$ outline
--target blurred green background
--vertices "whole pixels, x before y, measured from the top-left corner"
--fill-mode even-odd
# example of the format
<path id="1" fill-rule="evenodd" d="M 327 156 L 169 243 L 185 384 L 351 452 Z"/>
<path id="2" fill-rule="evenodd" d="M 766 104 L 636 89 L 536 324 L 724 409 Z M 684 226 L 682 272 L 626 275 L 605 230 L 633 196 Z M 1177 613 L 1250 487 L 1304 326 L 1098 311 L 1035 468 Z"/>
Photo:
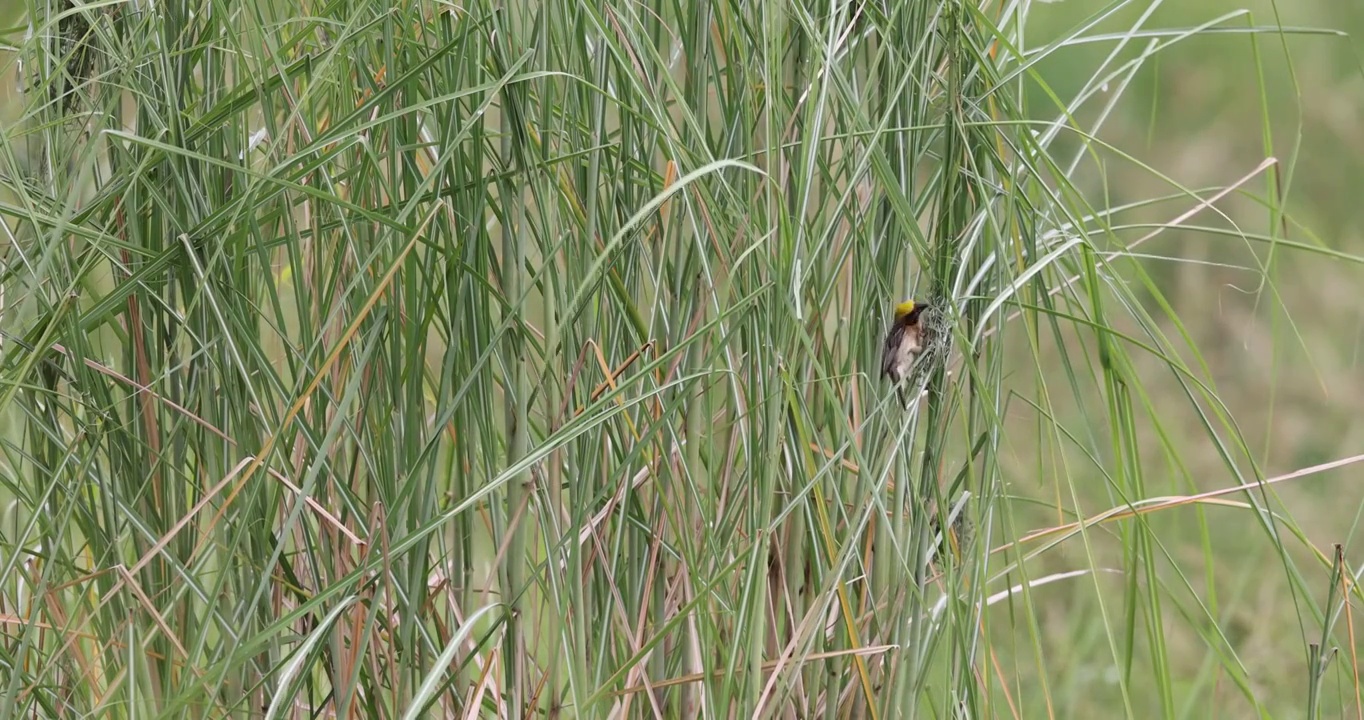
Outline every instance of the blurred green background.
<path id="1" fill-rule="evenodd" d="M 1260 36 L 1258 58 L 1243 34 L 1192 38 L 1137 74 L 1104 127 L 1101 138 L 1187 189 L 1227 184 L 1252 171 L 1267 154 L 1278 159 L 1286 171 L 1282 188 L 1290 240 L 1358 254 L 1364 238 L 1364 208 L 1359 191 L 1364 163 L 1364 78 L 1360 62 L 1364 9 L 1354 4 L 1307 1 L 1288 3 L 1166 3 L 1152 15 L 1151 26 L 1190 28 L 1225 14 L 1242 13 L 1247 24 L 1280 22 L 1287 28 L 1335 29 L 1342 35 L 1303 33 L 1284 37 Z M 1355 454 L 1364 448 L 1360 351 L 1364 336 L 1364 275 L 1356 266 L 1298 252 L 1274 254 L 1232 238 L 1173 230 L 1142 248 L 1153 255 L 1200 262 L 1150 260 L 1148 269 L 1174 307 L 1201 310 L 1180 315 L 1211 368 L 1219 390 L 1272 474 Z M 1349 541 L 1360 508 L 1350 490 L 1355 470 L 1282 488 L 1285 498 L 1305 510 L 1320 546 Z M 1065 49 L 1039 64 L 1039 72 L 1059 96 L 1072 97 L 1110 50 L 1106 45 Z M 1169 191 L 1146 170 L 1108 157 L 1104 159 L 1105 193 L 1117 205 Z M 1197 225 L 1263 231 L 1269 214 L 1260 202 L 1237 196 L 1220 205 L 1225 215 L 1204 210 L 1190 222 Z M 1107 4 L 1069 1 L 1035 4 L 1032 25 L 1044 37 L 1072 26 Z M 1144 222 L 1167 222 L 1188 205 L 1141 212 Z M 1131 23 L 1143 9 L 1134 7 L 1114 15 L 1113 28 Z M 1268 267 L 1272 285 L 1237 267 Z M 1247 185 L 1257 193 L 1266 189 L 1261 175 Z M 1033 108 L 1048 104 L 1036 89 Z M 1208 487 L 1218 486 L 1222 478 L 1205 477 Z M 1259 118 L 1268 118 L 1271 132 L 1266 134 Z"/>
<path id="2" fill-rule="evenodd" d="M 1243 34 L 1193 37 L 1136 74 L 1099 136 L 1188 189 L 1225 185 L 1252 171 L 1267 154 L 1282 162 L 1289 239 L 1357 255 L 1364 246 L 1364 72 L 1361 67 L 1364 5 L 1313 0 L 1277 2 L 1164 2 L 1152 15 L 1149 27 L 1194 27 L 1233 13 L 1242 18 L 1223 27 L 1280 23 L 1287 28 L 1312 29 L 1283 37 L 1260 36 L 1257 54 Z M 1364 273 L 1357 265 L 1301 253 L 1271 253 L 1231 237 L 1174 230 L 1142 247 L 1145 252 L 1183 261 L 1151 260 L 1147 266 L 1209 365 L 1221 395 L 1270 476 L 1364 453 Z M 1239 511 L 1207 510 L 1212 535 L 1202 539 L 1189 508 L 1148 519 L 1175 554 L 1171 561 L 1196 567 L 1200 544 L 1209 543 L 1217 560 L 1207 571 L 1219 593 L 1202 600 L 1220 609 L 1223 629 L 1267 697 L 1281 700 L 1276 716 L 1296 718 L 1305 684 L 1305 635 L 1311 638 L 1278 565 L 1276 547 Z M 1353 466 L 1276 486 L 1279 499 L 1302 524 L 1311 545 L 1328 556 L 1336 542 L 1358 556 L 1364 468 Z M 1059 589 L 1042 593 L 1046 635 L 1068 698 L 1110 697 L 1116 679 L 1064 660 L 1103 652 L 1104 634 L 1073 617 L 1094 617 L 1094 597 Z M 1039 72 L 1058 96 L 1073 97 L 1112 48 L 1097 44 L 1062 50 L 1039 64 Z M 1101 190 L 1117 205 L 1170 191 L 1146 170 L 1108 156 L 1102 164 L 1108 185 Z M 1048 38 L 1084 21 L 1110 4 L 1069 0 L 1034 4 L 1030 28 Z M 1237 196 L 1218 204 L 1225 216 L 1204 210 L 1191 224 L 1264 232 L 1270 213 L 1256 200 Z M 1176 442 L 1199 491 L 1232 484 L 1210 441 Z M 1193 638 L 1188 646 L 1171 648 L 1189 684 L 1214 682 Z M 1160 362 L 1147 364 L 1148 393 L 1180 393 Z M 1133 222 L 1165 223 L 1189 208 L 1185 203 L 1136 213 Z M 1117 12 L 1101 26 L 1116 31 L 1132 25 L 1146 9 L 1138 3 Z M 1199 439 L 1199 422 L 1191 411 L 1187 417 L 1163 417 L 1171 430 Z M 1050 482 L 1041 477 L 1034 489 L 1042 504 L 1033 521 L 1055 513 Z M 1118 504 L 1098 481 L 1084 503 L 1092 512 Z M 1072 544 L 1051 557 L 1055 571 L 1071 566 L 1085 551 Z M 1104 702 L 1056 710 L 1059 717 L 1100 717 Z M 1141 439 L 1153 468 L 1166 461 L 1158 437 Z M 1248 717 L 1254 714 L 1231 701 L 1217 717 Z M 1178 470 L 1170 466 L 1169 494 L 1185 493 Z M 1270 284 L 1237 267 L 1268 267 Z M 1031 108 L 1048 107 L 1044 92 L 1034 87 Z M 1257 194 L 1267 191 L 1263 175 L 1247 184 Z M 1295 543 L 1289 550 L 1304 559 L 1315 554 Z M 1120 546 L 1115 541 L 1107 557 L 1118 564 Z M 1325 594 L 1325 572 L 1315 584 Z M 1351 689 L 1340 688 L 1344 708 Z"/>

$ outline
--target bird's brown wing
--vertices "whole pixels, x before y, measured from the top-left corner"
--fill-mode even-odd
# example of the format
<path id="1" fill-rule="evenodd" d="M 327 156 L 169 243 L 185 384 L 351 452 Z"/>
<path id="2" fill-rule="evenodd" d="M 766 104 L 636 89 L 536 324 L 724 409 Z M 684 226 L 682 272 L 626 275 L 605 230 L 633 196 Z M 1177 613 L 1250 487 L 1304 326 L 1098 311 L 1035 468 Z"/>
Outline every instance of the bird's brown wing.
<path id="1" fill-rule="evenodd" d="M 903 339 L 905 329 L 902 324 L 897 323 L 892 326 L 887 335 L 882 357 L 882 367 L 881 372 L 883 377 L 888 377 L 898 382 L 896 368 L 898 357 L 898 348 Z"/>

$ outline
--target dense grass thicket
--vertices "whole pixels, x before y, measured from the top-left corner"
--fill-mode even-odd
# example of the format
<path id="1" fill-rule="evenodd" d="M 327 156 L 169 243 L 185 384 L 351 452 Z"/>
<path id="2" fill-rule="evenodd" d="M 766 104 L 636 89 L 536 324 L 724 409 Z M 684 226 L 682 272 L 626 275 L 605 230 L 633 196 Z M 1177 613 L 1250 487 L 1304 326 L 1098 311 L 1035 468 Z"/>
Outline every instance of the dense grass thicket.
<path id="1" fill-rule="evenodd" d="M 0 171 L 0 717 L 659 717 L 680 718 L 1337 717 L 1363 715 L 1355 628 L 1358 494 L 1350 489 L 1364 438 L 1341 402 L 1359 389 L 1352 327 L 1325 309 L 1302 321 L 1300 300 L 1357 282 L 1362 230 L 1296 198 L 1346 155 L 1310 163 L 1312 121 L 1283 115 L 1305 106 L 1294 47 L 1338 54 L 1348 36 L 1284 21 L 1276 6 L 1169 10 L 1159 3 L 901 2 L 270 2 L 26 0 L 9 6 Z M 908 297 L 929 302 L 930 349 L 898 392 L 878 375 L 892 305 Z M 1235 88 L 1214 120 L 1167 122 L 1222 85 Z M 1317 482 L 1313 504 L 1289 492 Z"/>

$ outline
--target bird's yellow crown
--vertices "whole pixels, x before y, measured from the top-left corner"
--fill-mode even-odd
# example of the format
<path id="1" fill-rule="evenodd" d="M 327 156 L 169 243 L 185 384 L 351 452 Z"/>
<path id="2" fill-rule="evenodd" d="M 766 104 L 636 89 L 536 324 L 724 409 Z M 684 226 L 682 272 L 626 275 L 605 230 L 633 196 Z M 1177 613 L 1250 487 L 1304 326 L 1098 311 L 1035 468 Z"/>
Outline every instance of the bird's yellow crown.
<path id="1" fill-rule="evenodd" d="M 910 314 L 916 306 L 914 300 L 907 300 L 896 305 L 894 309 L 894 316 L 897 320 Z"/>

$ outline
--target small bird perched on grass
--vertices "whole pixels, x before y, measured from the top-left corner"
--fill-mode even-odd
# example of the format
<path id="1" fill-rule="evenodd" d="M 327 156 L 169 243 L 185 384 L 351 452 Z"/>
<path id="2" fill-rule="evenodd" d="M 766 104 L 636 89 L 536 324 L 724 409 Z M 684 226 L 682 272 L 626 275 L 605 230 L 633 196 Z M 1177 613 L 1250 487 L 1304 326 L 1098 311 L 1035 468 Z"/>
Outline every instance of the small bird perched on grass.
<path id="1" fill-rule="evenodd" d="M 925 348 L 923 327 L 920 322 L 921 315 L 926 308 L 925 304 L 917 304 L 911 299 L 895 306 L 893 322 L 886 337 L 882 358 L 882 375 L 888 377 L 894 385 L 898 386 L 909 373 L 917 357 Z"/>

